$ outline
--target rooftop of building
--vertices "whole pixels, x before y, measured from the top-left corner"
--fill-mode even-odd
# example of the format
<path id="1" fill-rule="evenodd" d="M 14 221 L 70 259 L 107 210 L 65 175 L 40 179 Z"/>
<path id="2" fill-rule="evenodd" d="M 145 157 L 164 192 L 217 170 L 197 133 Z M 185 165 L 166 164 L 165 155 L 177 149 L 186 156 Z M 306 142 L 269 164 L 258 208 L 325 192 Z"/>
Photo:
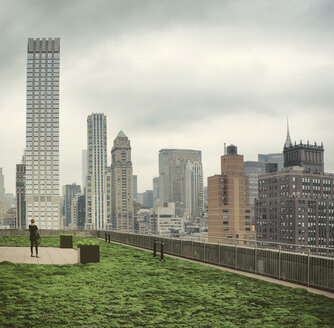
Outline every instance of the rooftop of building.
<path id="1" fill-rule="evenodd" d="M 320 178 L 323 177 L 334 178 L 334 174 L 332 173 L 321 173 L 305 172 L 305 168 L 303 167 L 297 166 L 294 166 L 290 167 L 282 168 L 281 170 L 274 172 L 265 173 L 259 176 L 259 179 L 263 177 L 277 176 L 290 175 L 299 175 L 312 176 L 316 176 Z"/>
<path id="2" fill-rule="evenodd" d="M 159 153 L 162 152 L 169 152 L 184 151 L 197 152 L 201 153 L 201 150 L 187 149 L 161 149 L 160 148 Z"/>
<path id="3" fill-rule="evenodd" d="M 0 297 L 5 301 L 0 309 L 0 326 L 31 326 L 31 322 L 40 327 L 79 327 L 171 327 L 270 327 L 330 327 L 334 321 L 334 300 L 321 295 L 312 294 L 301 288 L 292 288 L 244 276 L 195 263 L 169 257 L 163 261 L 147 252 L 113 243 L 109 244 L 100 241 L 101 259 L 100 263 L 61 265 L 16 264 L 8 262 L 2 262 L 0 267 L 1 283 Z M 28 237 L 0 237 L 0 245 L 30 246 Z M 58 246 L 59 238 L 43 238 L 41 242 L 50 247 Z M 74 245 L 81 239 L 74 237 Z"/>

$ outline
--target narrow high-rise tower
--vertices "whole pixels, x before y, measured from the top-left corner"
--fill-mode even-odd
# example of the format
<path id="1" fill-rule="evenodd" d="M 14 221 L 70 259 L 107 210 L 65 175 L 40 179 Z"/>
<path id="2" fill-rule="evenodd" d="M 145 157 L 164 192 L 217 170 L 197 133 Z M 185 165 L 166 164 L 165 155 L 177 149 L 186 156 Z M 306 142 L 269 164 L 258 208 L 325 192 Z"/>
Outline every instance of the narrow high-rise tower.
<path id="1" fill-rule="evenodd" d="M 107 165 L 107 125 L 106 116 L 102 113 L 89 115 L 87 119 L 87 133 L 88 137 L 87 144 L 88 154 L 87 152 L 88 167 L 88 171 L 86 179 L 86 221 L 85 225 L 87 229 L 94 230 L 98 230 L 109 229 L 111 225 L 111 188 L 110 184 L 111 180 L 110 171 Z"/>
<path id="2" fill-rule="evenodd" d="M 27 83 L 26 136 L 26 218 L 28 223 L 34 218 L 39 228 L 48 229 L 61 229 L 60 214 L 59 169 L 59 82 L 60 38 L 47 38 L 37 39 L 28 38 L 27 65 Z"/>
<path id="3" fill-rule="evenodd" d="M 133 174 L 131 158 L 131 150 L 130 141 L 123 131 L 121 130 L 114 141 L 114 145 L 111 152 L 112 160 L 111 168 L 112 176 L 112 215 L 113 229 L 117 230 L 134 231 L 134 220 L 133 197 Z"/>

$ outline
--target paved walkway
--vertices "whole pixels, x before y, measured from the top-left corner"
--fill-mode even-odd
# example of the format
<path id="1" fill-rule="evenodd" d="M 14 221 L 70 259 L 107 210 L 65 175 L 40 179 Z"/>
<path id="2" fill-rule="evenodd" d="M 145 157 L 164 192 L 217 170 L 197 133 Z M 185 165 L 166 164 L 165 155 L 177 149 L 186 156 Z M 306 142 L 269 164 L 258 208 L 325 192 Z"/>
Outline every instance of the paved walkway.
<path id="1" fill-rule="evenodd" d="M 301 285 L 282 280 L 277 279 L 268 277 L 261 275 L 251 273 L 220 266 L 193 260 L 182 257 L 172 255 L 168 254 L 165 254 L 166 257 L 170 257 L 179 259 L 199 264 L 216 268 L 221 270 L 230 272 L 266 281 L 294 288 L 303 288 L 312 293 L 326 296 L 330 298 L 334 298 L 334 293 L 327 291 Z M 151 252 L 153 251 L 147 249 L 126 244 L 113 241 L 111 242 L 114 243 L 135 248 L 146 251 Z M 160 256 L 160 253 L 157 253 L 157 256 Z"/>
<path id="2" fill-rule="evenodd" d="M 0 262 L 5 261 L 16 263 L 42 264 L 73 264 L 78 263 L 77 255 L 77 251 L 72 248 L 64 248 L 42 247 L 38 247 L 39 253 L 40 258 L 32 257 L 31 258 L 30 247 L 0 247 Z M 34 256 L 35 254 L 35 248 L 34 250 Z"/>

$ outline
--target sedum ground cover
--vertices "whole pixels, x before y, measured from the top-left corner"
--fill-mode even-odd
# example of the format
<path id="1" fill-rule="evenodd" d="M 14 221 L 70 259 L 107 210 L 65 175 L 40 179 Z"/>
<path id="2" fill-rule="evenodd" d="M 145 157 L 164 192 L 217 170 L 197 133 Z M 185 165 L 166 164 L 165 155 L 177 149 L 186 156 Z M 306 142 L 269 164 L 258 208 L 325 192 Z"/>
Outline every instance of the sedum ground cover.
<path id="1" fill-rule="evenodd" d="M 101 263 L 66 265 L 44 265 L 0 263 L 0 327 L 174 327 L 289 327 L 293 328 L 322 327 L 334 327 L 334 299 L 312 294 L 303 289 L 294 289 L 188 262 L 167 257 L 165 262 L 160 262 L 158 258 L 153 258 L 151 253 L 116 244 L 109 245 L 100 240 Z M 27 237 L 0 237 L 0 246 L 30 246 Z M 59 238 L 43 238 L 41 246 L 59 246 Z M 75 244 L 85 238 L 73 238 Z"/>

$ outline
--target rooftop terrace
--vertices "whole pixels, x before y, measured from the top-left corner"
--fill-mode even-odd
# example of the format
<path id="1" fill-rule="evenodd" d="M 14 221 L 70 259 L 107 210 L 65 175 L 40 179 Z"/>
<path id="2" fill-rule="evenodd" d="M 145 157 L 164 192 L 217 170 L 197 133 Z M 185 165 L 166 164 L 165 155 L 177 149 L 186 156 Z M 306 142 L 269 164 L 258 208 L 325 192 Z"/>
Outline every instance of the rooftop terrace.
<path id="1" fill-rule="evenodd" d="M 101 263 L 65 265 L 41 265 L 0 262 L 0 277 L 1 281 L 0 294 L 0 327 L 176 327 L 334 327 L 334 300 L 324 296 L 312 294 L 301 288 L 291 288 L 243 276 L 198 264 L 168 257 L 162 262 L 148 252 L 117 244 L 106 244 L 100 240 Z M 29 240 L 25 237 L 0 237 L 0 246 L 29 246 Z M 42 238 L 42 246 L 57 247 L 59 243 L 59 237 Z M 74 247 L 82 238 L 74 238 Z"/>

